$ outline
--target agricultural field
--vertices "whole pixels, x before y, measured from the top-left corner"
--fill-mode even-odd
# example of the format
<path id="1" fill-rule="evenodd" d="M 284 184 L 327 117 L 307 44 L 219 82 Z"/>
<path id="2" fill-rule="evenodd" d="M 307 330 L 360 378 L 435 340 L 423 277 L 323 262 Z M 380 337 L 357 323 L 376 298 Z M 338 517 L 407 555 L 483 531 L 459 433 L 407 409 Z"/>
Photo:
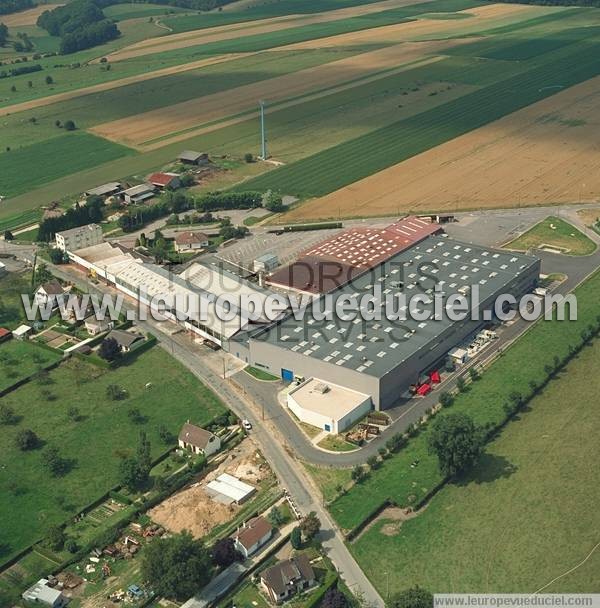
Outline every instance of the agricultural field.
<path id="1" fill-rule="evenodd" d="M 569 322 L 549 321 L 539 321 L 486 370 L 481 379 L 471 385 L 468 391 L 459 395 L 451 408 L 451 412 L 465 412 L 479 425 L 491 424 L 497 425 L 506 418 L 504 407 L 511 392 L 517 391 L 526 396 L 530 390 L 530 381 L 544 377 L 544 367 L 551 363 L 554 356 L 567 355 L 570 346 L 581 341 L 580 331 L 597 321 L 597 300 L 600 295 L 600 274 L 597 273 L 576 289 L 578 320 Z M 427 451 L 427 428 L 415 437 L 398 453 L 385 460 L 366 480 L 339 494 L 330 505 L 330 511 L 342 529 L 351 530 L 356 528 L 389 499 L 402 508 L 417 504 L 429 494 L 442 480 L 435 457 Z M 333 488 L 345 484 L 325 472 L 316 477 L 316 481 L 324 484 L 324 489 L 330 496 Z M 412 462 L 419 460 L 418 467 L 410 467 Z"/>
<path id="2" fill-rule="evenodd" d="M 219 399 L 178 363 L 159 348 L 153 348 L 124 365 L 113 370 L 106 370 L 72 358 L 50 372 L 42 384 L 33 380 L 3 397 L 3 403 L 12 408 L 17 419 L 14 424 L 0 426 L 0 440 L 4 448 L 0 476 L 0 514 L 3 524 L 1 563 L 45 535 L 49 525 L 63 522 L 116 485 L 119 459 L 135 450 L 139 434 L 143 430 L 150 440 L 153 457 L 157 457 L 168 448 L 159 438 L 159 427 L 164 425 L 169 432 L 176 436 L 182 423 L 189 419 L 203 425 L 225 410 Z M 40 464 L 44 447 L 57 446 L 62 456 L 69 464 L 69 471 L 62 477 L 51 477 Z M 15 445 L 15 436 L 20 429 L 31 429 L 39 436 L 42 445 L 37 449 L 22 453 Z M 107 396 L 107 387 L 111 383 L 127 391 L 126 399 L 114 401 Z M 127 412 L 137 408 L 142 416 L 134 419 Z M 76 418 L 67 414 L 72 407 L 79 410 Z M 161 369 L 160 383 L 156 377 L 156 369 Z M 170 397 L 176 392 L 179 398 L 174 401 Z"/>
<path id="3" fill-rule="evenodd" d="M 583 563 L 597 542 L 597 519 L 594 506 L 600 497 L 598 470 L 589 466 L 597 454 L 593 439 L 600 431 L 600 411 L 589 407 L 589 392 L 600 388 L 595 370 L 600 351 L 600 343 L 596 340 L 592 346 L 584 349 L 546 389 L 529 403 L 528 410 L 505 428 L 499 438 L 489 445 L 479 464 L 459 483 L 448 485 L 435 496 L 427 507 L 415 517 L 405 518 L 395 510 L 387 510 L 351 544 L 352 552 L 381 593 L 392 593 L 417 584 L 434 592 L 510 592 L 533 593 L 543 589 L 544 593 L 594 592 L 600 583 L 600 553 L 596 551 Z"/>
<path id="4" fill-rule="evenodd" d="M 544 247 L 555 249 L 569 255 L 588 255 L 594 252 L 596 248 L 595 243 L 571 224 L 557 217 L 550 216 L 537 224 L 520 236 L 505 245 L 506 248 L 521 251 Z"/>

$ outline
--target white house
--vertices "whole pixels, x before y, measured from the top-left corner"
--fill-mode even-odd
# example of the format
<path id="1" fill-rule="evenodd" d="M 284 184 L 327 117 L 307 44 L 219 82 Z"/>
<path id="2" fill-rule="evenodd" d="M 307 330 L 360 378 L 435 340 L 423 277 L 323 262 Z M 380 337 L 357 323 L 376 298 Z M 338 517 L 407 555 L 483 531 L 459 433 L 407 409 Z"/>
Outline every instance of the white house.
<path id="1" fill-rule="evenodd" d="M 114 322 L 107 318 L 100 320 L 93 315 L 84 319 L 84 325 L 88 333 L 93 336 L 97 335 L 114 327 Z"/>
<path id="2" fill-rule="evenodd" d="M 181 448 L 188 450 L 195 454 L 202 454 L 207 457 L 218 451 L 221 447 L 221 443 L 220 438 L 213 433 L 202 428 L 192 424 L 188 421 L 183 426 L 179 435 L 178 443 Z"/>
<path id="3" fill-rule="evenodd" d="M 233 536 L 235 547 L 246 559 L 253 554 L 261 547 L 267 543 L 273 534 L 273 529 L 270 523 L 262 516 L 258 516 L 247 521 Z"/>
<path id="4" fill-rule="evenodd" d="M 49 586 L 47 579 L 40 579 L 38 582 L 24 592 L 21 597 L 27 602 L 38 603 L 55 608 L 61 608 L 67 604 L 68 600 L 60 591 Z"/>
<path id="5" fill-rule="evenodd" d="M 201 232 L 186 231 L 178 233 L 175 238 L 175 250 L 180 253 L 198 251 L 209 246 L 209 237 L 205 234 Z"/>
<path id="6" fill-rule="evenodd" d="M 39 286 L 35 293 L 34 297 L 39 307 L 44 309 L 51 305 L 51 310 L 58 308 L 61 302 L 66 302 L 67 294 L 63 288 L 57 280 L 53 280 Z"/>
<path id="7" fill-rule="evenodd" d="M 97 224 L 90 224 L 59 232 L 55 234 L 56 247 L 64 251 L 74 251 L 99 244 L 103 241 L 102 228 Z"/>

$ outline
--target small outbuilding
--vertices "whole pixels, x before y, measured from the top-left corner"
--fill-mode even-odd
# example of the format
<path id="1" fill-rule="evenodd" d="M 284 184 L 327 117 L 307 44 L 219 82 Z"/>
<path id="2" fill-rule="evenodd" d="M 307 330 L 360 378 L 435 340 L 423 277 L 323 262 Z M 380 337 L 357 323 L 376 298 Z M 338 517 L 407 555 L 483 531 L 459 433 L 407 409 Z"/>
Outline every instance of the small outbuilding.
<path id="1" fill-rule="evenodd" d="M 59 590 L 49 586 L 49 581 L 46 579 L 40 579 L 38 582 L 26 590 L 21 596 L 26 602 L 39 603 L 52 608 L 61 608 L 67 604 L 68 600 Z"/>
<path id="2" fill-rule="evenodd" d="M 158 172 L 153 174 L 148 178 L 148 182 L 154 186 L 163 189 L 169 189 L 173 190 L 177 189 L 181 187 L 181 183 L 180 176 L 175 173 L 168 173 Z"/>
<path id="3" fill-rule="evenodd" d="M 198 251 L 209 246 L 210 243 L 209 238 L 205 233 L 192 231 L 186 231 L 177 234 L 175 238 L 175 248 L 178 253 L 182 253 Z"/>
<path id="4" fill-rule="evenodd" d="M 273 533 L 273 529 L 270 523 L 262 516 L 258 516 L 247 521 L 233 536 L 235 547 L 246 559 L 253 554 L 261 547 L 265 545 L 270 539 Z"/>
<path id="5" fill-rule="evenodd" d="M 12 334 L 11 333 L 8 329 L 1 327 L 0 328 L 0 343 L 10 339 Z"/>
<path id="6" fill-rule="evenodd" d="M 154 197 L 155 193 L 155 187 L 150 184 L 140 184 L 123 191 L 123 197 L 125 202 L 129 204 L 139 204 Z"/>
<path id="7" fill-rule="evenodd" d="M 255 259 L 253 263 L 253 268 L 254 272 L 269 272 L 273 270 L 279 266 L 279 261 L 276 255 L 271 253 L 267 253 Z"/>
<path id="8" fill-rule="evenodd" d="M 24 324 L 18 327 L 14 330 L 13 330 L 12 334 L 15 339 L 22 340 L 26 340 L 29 335 L 32 331 L 32 327 Z"/>
<path id="9" fill-rule="evenodd" d="M 122 185 L 118 182 L 110 182 L 91 189 L 85 192 L 85 196 L 96 196 L 107 197 L 115 195 L 122 191 Z"/>
<path id="10" fill-rule="evenodd" d="M 86 330 L 90 335 L 95 336 L 114 327 L 114 323 L 109 319 L 105 318 L 101 320 L 96 318 L 97 317 L 93 315 L 84 319 L 84 325 Z"/>
<path id="11" fill-rule="evenodd" d="M 214 480 L 208 483 L 206 487 L 206 492 L 216 500 L 223 503 L 228 504 L 234 503 L 241 504 L 256 492 L 256 488 L 227 473 L 223 473 Z"/>
<path id="12" fill-rule="evenodd" d="M 196 165 L 200 165 L 207 164 L 209 161 L 207 153 L 201 153 L 194 151 L 188 150 L 184 150 L 178 155 L 177 160 L 185 164 Z"/>
<path id="13" fill-rule="evenodd" d="M 188 421 L 183 426 L 179 435 L 178 442 L 180 447 L 190 451 L 195 454 L 202 454 L 207 457 L 217 452 L 221 447 L 221 443 L 220 438 L 213 433 L 198 426 L 192 424 Z"/>

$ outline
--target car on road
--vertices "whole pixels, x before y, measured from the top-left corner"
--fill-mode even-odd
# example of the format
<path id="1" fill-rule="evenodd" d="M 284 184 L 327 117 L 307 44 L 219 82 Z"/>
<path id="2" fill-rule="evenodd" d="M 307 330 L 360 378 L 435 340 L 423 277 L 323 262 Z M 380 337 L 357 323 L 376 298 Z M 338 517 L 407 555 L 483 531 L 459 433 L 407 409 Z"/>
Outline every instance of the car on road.
<path id="1" fill-rule="evenodd" d="M 248 431 L 252 429 L 252 425 L 249 420 L 245 419 L 243 420 L 242 421 L 242 425 L 244 429 Z"/>

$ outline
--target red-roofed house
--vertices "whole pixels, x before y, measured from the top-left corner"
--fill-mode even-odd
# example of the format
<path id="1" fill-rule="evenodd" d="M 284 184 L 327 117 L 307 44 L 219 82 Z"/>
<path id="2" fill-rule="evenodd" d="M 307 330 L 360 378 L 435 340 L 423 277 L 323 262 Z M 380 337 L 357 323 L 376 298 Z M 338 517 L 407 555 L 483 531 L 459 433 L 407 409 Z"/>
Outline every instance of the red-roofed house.
<path id="1" fill-rule="evenodd" d="M 158 172 L 151 175 L 148 179 L 149 183 L 159 188 L 163 189 L 167 189 L 167 188 L 175 190 L 181 186 L 181 183 L 179 175 L 174 173 L 168 173 Z"/>
<path id="2" fill-rule="evenodd" d="M 0 342 L 10 339 L 10 338 L 12 334 L 11 333 L 8 329 L 0 327 Z"/>
<path id="3" fill-rule="evenodd" d="M 175 238 L 175 248 L 178 253 L 197 251 L 209 246 L 209 237 L 205 234 L 201 232 L 185 231 L 177 234 Z"/>

